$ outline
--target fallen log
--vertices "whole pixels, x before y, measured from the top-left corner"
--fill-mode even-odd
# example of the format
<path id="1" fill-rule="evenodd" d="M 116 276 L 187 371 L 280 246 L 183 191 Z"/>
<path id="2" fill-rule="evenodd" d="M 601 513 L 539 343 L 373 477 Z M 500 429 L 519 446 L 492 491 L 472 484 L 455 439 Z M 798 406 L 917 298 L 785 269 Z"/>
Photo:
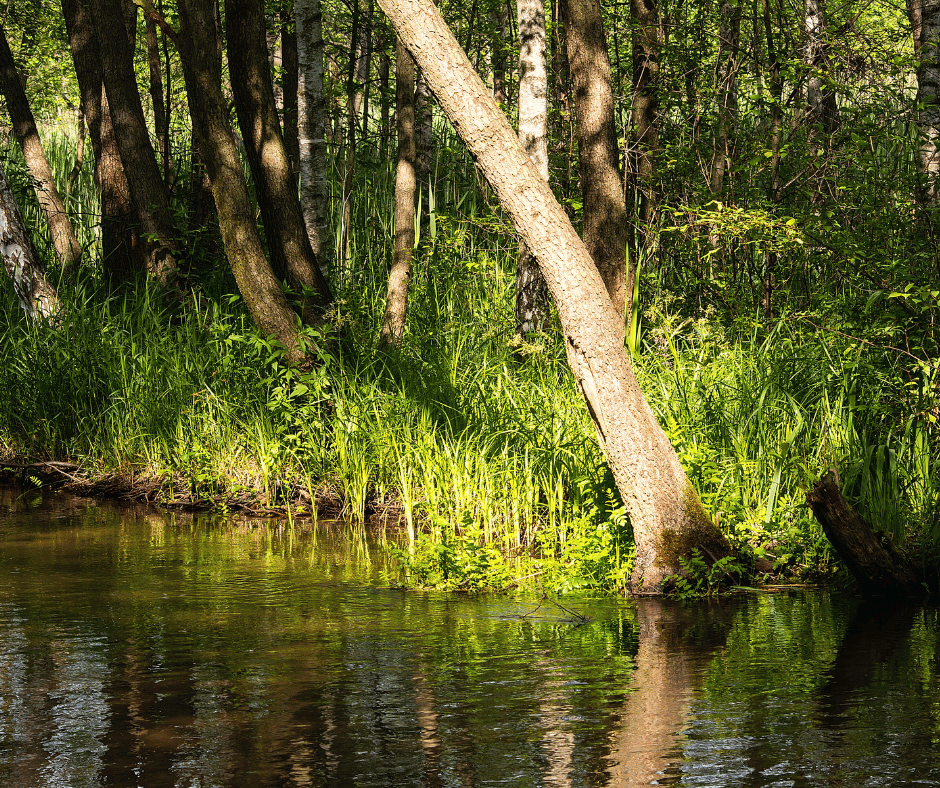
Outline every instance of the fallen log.
<path id="1" fill-rule="evenodd" d="M 877 532 L 872 527 L 843 496 L 834 472 L 829 470 L 807 493 L 807 502 L 827 537 L 853 575 L 865 596 L 926 597 L 930 592 L 916 566 L 891 541 L 886 534 Z"/>

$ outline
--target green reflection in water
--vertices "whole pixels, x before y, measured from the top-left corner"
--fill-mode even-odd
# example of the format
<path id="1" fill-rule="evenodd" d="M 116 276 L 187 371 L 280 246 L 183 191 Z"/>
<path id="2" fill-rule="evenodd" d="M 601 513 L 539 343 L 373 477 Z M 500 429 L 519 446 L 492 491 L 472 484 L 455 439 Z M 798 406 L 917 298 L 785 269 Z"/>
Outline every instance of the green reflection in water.
<path id="1" fill-rule="evenodd" d="M 924 785 L 940 782 L 936 609 L 872 605 L 821 594 L 767 595 L 700 605 L 643 600 L 581 599 L 563 602 L 587 622 L 548 601 L 403 592 L 387 587 L 388 557 L 378 538 L 337 524 L 289 527 L 277 522 L 227 521 L 112 507 L 64 498 L 21 497 L 0 492 L 0 784 L 14 788 L 38 786 L 618 786 L 660 784 L 723 786 Z"/>

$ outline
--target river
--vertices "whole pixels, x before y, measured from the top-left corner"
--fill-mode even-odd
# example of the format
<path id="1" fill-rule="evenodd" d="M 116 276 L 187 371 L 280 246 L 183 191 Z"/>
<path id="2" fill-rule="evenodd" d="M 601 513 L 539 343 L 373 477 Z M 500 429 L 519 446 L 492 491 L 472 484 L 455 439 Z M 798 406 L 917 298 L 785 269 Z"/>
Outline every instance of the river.
<path id="1" fill-rule="evenodd" d="M 398 591 L 389 582 L 397 576 L 381 535 L 338 523 L 293 523 L 177 514 L 49 494 L 0 490 L 0 785 L 10 788 L 293 786 L 742 786 L 924 786 L 940 784 L 940 688 L 937 608 L 869 603 L 834 594 L 796 590 L 696 603 L 583 597 L 558 600 Z"/>

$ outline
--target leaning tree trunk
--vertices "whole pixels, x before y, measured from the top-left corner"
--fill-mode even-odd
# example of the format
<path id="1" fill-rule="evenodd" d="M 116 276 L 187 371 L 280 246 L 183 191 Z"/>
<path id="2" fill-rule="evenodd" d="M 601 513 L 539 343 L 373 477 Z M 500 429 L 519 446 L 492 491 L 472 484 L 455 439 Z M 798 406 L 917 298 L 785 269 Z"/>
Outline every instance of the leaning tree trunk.
<path id="1" fill-rule="evenodd" d="M 667 577 L 681 570 L 679 560 L 697 546 L 717 557 L 729 554 L 727 542 L 710 519 L 685 474 L 674 448 L 657 422 L 636 381 L 623 340 L 622 323 L 588 251 L 538 171 L 431 0 L 380 0 L 380 4 L 421 68 L 442 109 L 465 144 L 525 243 L 538 260 L 559 311 L 569 364 L 586 402 L 633 525 L 637 554 L 632 582 L 648 590 L 658 589 Z"/>
<path id="2" fill-rule="evenodd" d="M 257 230 L 239 155 L 229 121 L 229 110 L 221 89 L 221 64 L 215 41 L 216 20 L 213 0 L 179 0 L 180 25 L 179 46 L 194 132 L 212 186 L 224 247 L 241 294 L 255 322 L 263 332 L 275 338 L 285 348 L 288 361 L 299 362 L 304 356 L 293 312 L 266 258 Z"/>
<path id="3" fill-rule="evenodd" d="M 24 156 L 41 210 L 48 225 L 56 253 L 65 270 L 75 265 L 81 260 L 82 250 L 74 232 L 63 201 L 55 184 L 53 173 L 44 152 L 33 115 L 7 40 L 5 30 L 0 26 L 0 82 L 15 136 Z"/>
<path id="4" fill-rule="evenodd" d="M 226 30 L 229 44 L 228 57 L 240 130 L 245 144 L 275 274 L 285 279 L 302 300 L 305 321 L 314 322 L 325 312 L 332 300 L 329 286 L 322 274 L 309 240 L 289 160 L 280 129 L 266 48 L 263 6 L 261 0 L 226 0 Z"/>
<path id="5" fill-rule="evenodd" d="M 888 538 L 875 532 L 869 524 L 843 497 L 835 475 L 830 471 L 807 494 L 807 502 L 826 535 L 848 567 L 865 595 L 926 597 L 928 591 L 912 565 Z"/>
<path id="6" fill-rule="evenodd" d="M 49 317 L 57 311 L 59 303 L 55 289 L 47 282 L 14 196 L 6 180 L 2 167 L 0 167 L 0 254 L 6 274 L 10 279 L 22 309 L 30 319 Z"/>
<path id="7" fill-rule="evenodd" d="M 919 167 L 924 181 L 923 200 L 931 204 L 936 203 L 940 197 L 940 0 L 908 0 L 908 11 L 912 27 L 915 53 L 918 62 L 916 74 L 918 87 L 916 98 L 920 110 L 917 115 L 917 125 L 920 136 L 919 153 Z"/>
<path id="8" fill-rule="evenodd" d="M 517 0 L 518 24 L 520 41 L 518 122 L 520 142 L 544 179 L 549 180 L 547 122 L 547 106 L 546 30 L 543 0 Z M 522 337 L 545 328 L 548 312 L 547 289 L 536 260 L 523 243 L 519 247 L 516 276 L 515 299 L 516 330 Z"/>
<path id="9" fill-rule="evenodd" d="M 133 56 L 124 26 L 121 0 L 88 0 L 97 33 L 103 78 L 118 146 L 134 205 L 139 215 L 146 242 L 147 261 L 150 274 L 160 282 L 169 283 L 176 274 L 179 248 L 169 203 L 169 197 L 160 172 L 145 121 L 133 66 Z"/>
<path id="10" fill-rule="evenodd" d="M 396 116 L 398 136 L 398 154 L 395 193 L 395 234 L 392 266 L 390 271 L 385 314 L 381 334 L 381 344 L 400 346 L 404 333 L 415 233 L 416 161 L 415 98 L 416 71 L 413 59 L 405 46 L 399 40 L 396 67 Z"/>
<path id="11" fill-rule="evenodd" d="M 295 0 L 295 18 L 297 29 L 298 59 L 298 123 L 299 145 L 300 196 L 308 236 L 324 273 L 328 268 L 330 255 L 329 208 L 330 191 L 327 175 L 326 120 L 326 102 L 324 96 L 324 46 L 322 34 L 322 13 L 320 0 Z"/>
<path id="12" fill-rule="evenodd" d="M 611 300 L 622 321 L 624 314 L 629 313 L 626 302 L 632 295 L 632 285 L 627 284 L 626 255 L 629 228 L 619 170 L 619 152 L 614 121 L 610 65 L 599 0 L 562 0 L 561 4 L 564 27 L 567 38 L 568 59 L 573 84 L 574 106 L 584 210 L 583 239 L 604 281 Z"/>

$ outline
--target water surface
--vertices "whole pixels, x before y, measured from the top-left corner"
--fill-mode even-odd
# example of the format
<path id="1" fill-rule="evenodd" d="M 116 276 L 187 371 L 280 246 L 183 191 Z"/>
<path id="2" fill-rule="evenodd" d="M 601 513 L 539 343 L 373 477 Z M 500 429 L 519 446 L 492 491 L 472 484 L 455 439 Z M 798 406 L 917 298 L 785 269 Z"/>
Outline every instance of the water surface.
<path id="1" fill-rule="evenodd" d="M 695 605 L 615 599 L 546 600 L 401 592 L 388 585 L 394 569 L 378 535 L 368 536 L 340 524 L 307 525 L 184 516 L 4 490 L 0 495 L 0 784 L 12 788 L 106 786 L 575 786 L 923 786 L 940 784 L 940 691 L 936 653 L 939 633 L 936 608 L 873 605 L 823 593 L 786 592 Z"/>

